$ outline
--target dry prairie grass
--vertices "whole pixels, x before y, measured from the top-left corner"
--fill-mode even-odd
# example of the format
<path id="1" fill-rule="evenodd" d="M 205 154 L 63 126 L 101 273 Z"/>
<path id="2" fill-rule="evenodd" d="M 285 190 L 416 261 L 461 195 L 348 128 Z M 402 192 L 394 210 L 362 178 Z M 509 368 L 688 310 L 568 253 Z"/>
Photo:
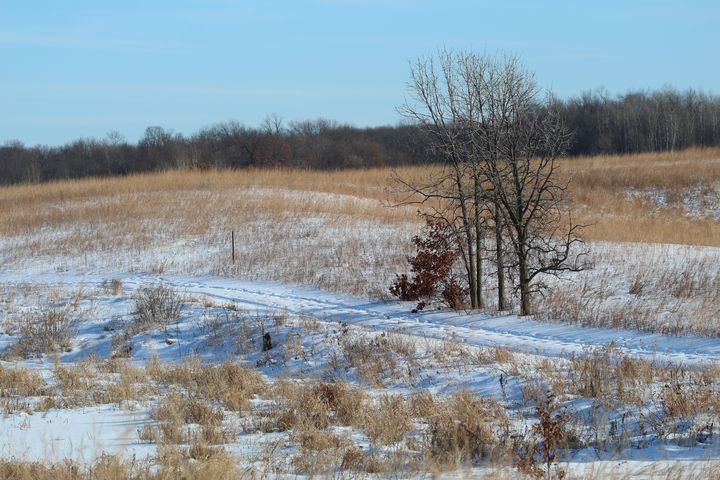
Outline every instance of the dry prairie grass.
<path id="1" fill-rule="evenodd" d="M 162 455 L 159 455 L 157 465 L 153 465 L 149 462 L 124 459 L 113 455 L 105 454 L 89 466 L 70 460 L 50 465 L 13 459 L 0 459 L 0 478 L 23 480 L 118 480 L 123 479 L 146 480 L 169 480 L 174 479 L 199 480 L 203 479 L 232 480 L 252 477 L 239 471 L 236 464 L 236 459 L 222 450 L 215 451 L 213 455 L 202 458 L 194 458 L 191 451 L 185 451 L 174 448 L 165 448 Z"/>
<path id="2" fill-rule="evenodd" d="M 0 243 L 0 262 L 18 267 L 27 266 L 27 261 L 37 261 L 40 267 L 69 268 L 97 267 L 117 271 L 140 271 L 218 274 L 294 282 L 362 294 L 380 294 L 376 286 L 370 286 L 370 277 L 387 265 L 385 276 L 389 280 L 404 263 L 404 254 L 417 227 L 415 208 L 386 208 L 382 203 L 392 182 L 388 170 L 329 172 L 243 170 L 201 173 L 186 171 L 177 171 L 110 179 L 95 179 L 6 188 L 0 191 L 0 230 L 5 238 Z M 235 231 L 237 262 L 230 262 L 230 231 Z"/>
<path id="3" fill-rule="evenodd" d="M 382 202 L 397 203 L 403 196 L 388 169 L 351 170 L 330 172 L 250 169 L 235 171 L 173 171 L 107 179 L 90 179 L 0 188 L 0 263 L 10 270 L 56 270 L 137 271 L 199 275 L 216 275 L 289 282 L 376 298 L 387 298 L 387 288 L 397 273 L 407 270 L 406 254 L 411 253 L 411 237 L 422 227 L 415 206 L 388 208 Z M 574 219 L 588 226 L 584 232 L 588 240 L 720 246 L 720 208 L 713 196 L 720 191 L 720 149 L 693 149 L 675 153 L 573 158 L 564 159 L 561 170 L 572 180 L 571 191 L 575 206 Z M 403 178 L 428 178 L 437 167 L 430 166 L 400 168 L 396 173 Z M 654 324 L 656 315 L 644 308 L 647 317 L 637 327 L 609 313 L 604 323 L 637 328 Z M 230 231 L 236 232 L 236 263 L 230 261 Z M 702 329 L 673 326 L 663 330 L 672 333 L 692 331 L 705 334 Z M 708 304 L 706 317 L 713 317 L 717 309 Z"/>
<path id="4" fill-rule="evenodd" d="M 25 397 L 42 395 L 46 393 L 48 387 L 40 374 L 33 370 L 22 367 L 5 367 L 0 364 L 0 398 L 15 396 L 20 396 Z"/>
<path id="5" fill-rule="evenodd" d="M 353 369 L 357 375 L 364 383 L 376 387 L 382 387 L 388 381 L 395 381 L 399 379 L 407 379 L 416 366 L 417 351 L 414 342 L 400 335 L 385 332 L 372 336 L 345 336 L 341 341 L 342 356 L 347 368 Z"/>
<path id="6" fill-rule="evenodd" d="M 0 214 L 0 231 L 10 234 L 28 233 L 42 227 L 58 227 L 76 223 L 87 223 L 99 220 L 110 223 L 128 218 L 202 220 L 196 213 L 208 213 L 215 206 L 233 207 L 221 197 L 237 190 L 260 194 L 263 204 L 261 214 L 283 214 L 290 210 L 296 213 L 342 213 L 354 216 L 389 219 L 412 218 L 414 213 L 396 209 L 385 209 L 379 202 L 386 199 L 394 184 L 387 169 L 353 170 L 329 172 L 278 169 L 274 170 L 248 169 L 199 172 L 192 170 L 182 170 L 117 177 L 52 182 L 39 185 L 18 185 L 0 189 L 0 203 L 7 207 Z M 336 194 L 346 196 L 338 202 L 326 202 L 323 197 L 309 197 L 301 202 L 287 204 L 281 196 L 266 197 L 261 194 L 269 189 Z M 242 213 L 253 199 L 246 196 L 242 201 L 247 205 L 237 205 L 229 215 Z M 400 170 L 403 175 L 414 175 L 422 169 L 415 167 Z M 376 200 L 375 208 L 367 208 L 367 204 L 357 202 L 365 199 Z M 164 209 L 171 204 L 176 209 Z"/>
<path id="7" fill-rule="evenodd" d="M 582 223 L 591 225 L 586 231 L 587 239 L 620 242 L 663 243 L 715 246 L 720 246 L 720 219 L 717 215 L 717 189 L 720 184 L 720 148 L 707 149 L 691 149 L 679 152 L 643 154 L 623 156 L 605 156 L 572 158 L 565 160 L 563 167 L 565 174 L 572 180 L 571 193 L 578 210 L 576 218 Z M 687 215 L 690 207 L 700 207 L 693 215 Z M 703 211 L 703 207 L 714 209 L 714 216 Z"/>
<path id="8" fill-rule="evenodd" d="M 363 392 L 342 382 L 335 383 L 301 384 L 290 381 L 279 381 L 269 393 L 269 397 L 274 400 L 275 404 L 272 408 L 263 413 L 263 417 L 258 423 L 257 428 L 263 431 L 283 431 L 292 430 L 297 435 L 302 435 L 325 429 L 332 425 L 353 426 L 359 426 L 362 415 L 362 404 L 366 397 Z"/>
<path id="9" fill-rule="evenodd" d="M 368 222 L 391 226 L 418 223 L 415 207 L 385 208 L 381 201 L 397 202 L 402 197 L 389 169 L 350 170 L 333 172 L 249 169 L 236 171 L 173 171 L 114 178 L 90 179 L 4 187 L 0 189 L 0 232 L 9 237 L 25 236 L 26 242 L 19 251 L 37 254 L 118 251 L 127 248 L 136 250 L 188 238 L 211 238 L 215 243 L 232 229 L 239 230 L 242 242 L 244 228 L 250 228 L 250 234 L 267 234 L 268 224 L 311 218 L 331 218 L 342 223 Z M 590 239 L 617 241 L 700 244 L 720 246 L 718 221 L 702 216 L 688 217 L 680 206 L 689 189 L 709 192 L 720 182 L 720 149 L 693 149 L 673 153 L 567 158 L 561 168 L 572 180 L 571 188 L 581 223 L 593 224 L 586 232 Z M 648 198 L 630 198 L 624 193 L 631 191 L 664 191 L 670 200 L 659 215 L 657 206 Z M 433 174 L 433 166 L 399 168 L 396 173 L 402 178 L 425 178 Z M 309 227 L 295 234 L 313 235 L 313 228 Z"/>
<path id="10" fill-rule="evenodd" d="M 126 460 L 112 455 L 105 455 L 89 466 L 68 460 L 49 465 L 13 459 L 0 459 L 0 478 L 26 480 L 117 480 L 122 479 L 145 480 L 172 480 L 181 478 L 187 480 L 202 480 L 206 479 L 229 480 L 266 477 L 251 471 L 242 471 L 237 468 L 231 455 L 221 450 L 206 458 L 194 459 L 188 452 L 175 449 L 167 449 L 157 467 L 153 468 L 149 463 Z M 717 462 L 708 461 L 697 464 L 681 461 L 668 464 L 629 466 L 625 464 L 615 465 L 611 463 L 590 464 L 575 472 L 569 472 L 566 478 L 571 479 L 595 480 L 606 479 L 629 480 L 635 478 L 671 479 L 690 478 L 715 480 L 719 478 Z M 378 474 L 388 473 L 388 468 L 395 466 L 357 449 L 348 449 L 340 467 L 345 470 L 351 467 L 356 472 L 346 475 L 333 469 L 316 471 L 317 464 L 310 465 L 311 469 L 305 473 L 312 478 L 378 478 Z M 481 469 L 465 469 L 457 473 L 456 478 L 470 478 L 502 480 L 535 478 L 506 467 L 488 467 Z M 436 478 L 441 476 L 436 470 L 431 477 L 418 472 L 412 478 Z M 390 478 L 400 478 L 391 474 Z"/>
<path id="11" fill-rule="evenodd" d="M 74 478 L 197 478 L 201 471 L 210 478 L 236 478 L 241 460 L 227 455 L 219 445 L 236 442 L 238 429 L 231 419 L 239 417 L 244 433 L 273 432 L 283 444 L 293 445 L 292 454 L 273 472 L 334 478 L 379 473 L 395 476 L 424 475 L 428 472 L 458 472 L 479 467 L 492 469 L 509 461 L 526 440 L 522 424 L 527 413 L 513 407 L 515 400 L 503 403 L 465 391 L 440 396 L 423 391 L 405 398 L 383 390 L 372 392 L 340 382 L 279 380 L 269 387 L 256 371 L 229 362 L 222 365 L 203 364 L 194 356 L 182 364 L 166 364 L 155 358 L 143 369 L 123 360 L 98 361 L 91 359 L 72 366 L 56 365 L 48 380 L 23 368 L 0 367 L 0 394 L 45 397 L 45 408 L 75 408 L 80 405 L 141 400 L 155 422 L 138 431 L 138 440 L 158 445 L 153 468 L 146 470 L 146 463 L 126 463 L 121 458 L 102 457 L 97 464 L 76 467 Z M 716 392 L 720 377 L 720 368 L 713 366 L 691 369 L 627 357 L 612 344 L 579 356 L 534 364 L 500 349 L 485 353 L 506 364 L 517 363 L 523 367 L 513 374 L 537 382 L 542 393 L 550 385 L 557 397 L 571 401 L 581 396 L 605 411 L 626 412 L 626 407 L 645 414 L 636 422 L 582 415 L 571 428 L 576 445 L 608 450 L 625 446 L 629 438 L 640 438 L 649 433 L 658 438 L 695 445 L 706 442 L 720 416 L 720 405 Z M 18 461 L 0 462 L 0 471 L 10 475 L 34 475 L 27 478 L 42 478 L 54 467 Z M 370 444 L 370 449 L 359 448 L 357 441 L 364 436 Z M 253 472 L 260 476 L 271 464 L 263 465 Z M 103 477 L 106 468 L 120 476 Z M 512 479 L 520 474 L 510 471 Z M 115 383 L 126 387 L 114 389 Z"/>
<path id="12" fill-rule="evenodd" d="M 572 276 L 572 281 L 561 281 L 553 285 L 557 287 L 539 301 L 539 315 L 543 320 L 560 321 L 595 327 L 620 328 L 676 335 L 691 334 L 720 337 L 720 328 L 717 319 L 720 314 L 720 273 L 716 267 L 720 253 L 717 249 L 701 249 L 690 246 L 673 245 L 617 244 L 595 243 L 591 256 L 595 267 Z"/>
<path id="13" fill-rule="evenodd" d="M 221 408 L 213 407 L 203 400 L 176 393 L 172 393 L 161 401 L 159 405 L 152 411 L 151 416 L 160 423 L 159 435 L 150 435 L 163 443 L 170 445 L 198 442 L 204 445 L 213 445 L 226 443 L 232 439 L 232 432 L 223 429 L 224 412 Z M 197 425 L 200 430 L 185 428 L 190 425 Z"/>
<path id="14" fill-rule="evenodd" d="M 475 396 L 466 391 L 462 391 L 434 403 L 433 408 L 425 414 L 429 428 L 427 441 L 429 445 L 426 451 L 426 461 L 441 468 L 449 466 L 461 469 L 463 465 L 476 464 L 493 456 L 499 451 L 502 457 L 501 441 L 493 430 L 508 429 L 509 422 L 502 407 L 491 400 Z"/>
<path id="15" fill-rule="evenodd" d="M 634 155 L 608 155 L 568 158 L 563 166 L 573 172 L 573 181 L 577 187 L 615 191 L 627 188 L 663 188 L 675 190 L 681 190 L 701 184 L 710 184 L 720 181 L 720 148 L 694 148 L 675 152 L 632 154 Z"/>

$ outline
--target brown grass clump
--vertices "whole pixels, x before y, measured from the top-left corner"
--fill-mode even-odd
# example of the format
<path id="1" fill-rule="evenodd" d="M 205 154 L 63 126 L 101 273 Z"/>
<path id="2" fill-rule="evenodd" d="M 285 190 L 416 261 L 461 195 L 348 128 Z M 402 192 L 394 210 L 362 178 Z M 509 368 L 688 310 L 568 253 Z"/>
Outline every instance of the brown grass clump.
<path id="1" fill-rule="evenodd" d="M 412 410 L 410 405 L 402 396 L 388 395 L 382 395 L 373 405 L 366 408 L 365 417 L 363 422 L 366 434 L 374 444 L 385 445 L 395 444 L 403 440 L 405 436 L 412 428 Z"/>
<path id="2" fill-rule="evenodd" d="M 196 446 L 195 451 L 191 448 L 188 452 L 188 454 L 178 461 L 171 456 L 165 461 L 164 478 L 168 479 L 172 478 L 195 479 L 199 480 L 204 479 L 233 480 L 245 478 L 250 476 L 242 473 L 238 467 L 237 460 L 231 455 L 221 448 L 203 449 L 201 455 Z"/>
<path id="3" fill-rule="evenodd" d="M 313 476 L 329 474 L 341 468 L 346 451 L 353 448 L 352 441 L 329 430 L 330 427 L 337 425 L 357 425 L 365 419 L 362 415 L 364 394 L 360 391 L 349 387 L 343 383 L 302 384 L 286 380 L 279 382 L 269 394 L 274 400 L 274 405 L 264 412 L 255 427 L 262 431 L 289 431 L 290 440 L 300 447 L 291 460 L 295 473 Z"/>
<path id="4" fill-rule="evenodd" d="M 58 384 L 60 394 L 64 397 L 88 396 L 93 392 L 98 374 L 96 366 L 88 362 L 72 366 L 63 366 L 59 364 L 56 365 L 53 372 Z"/>
<path id="5" fill-rule="evenodd" d="M 634 358 L 621 354 L 613 343 L 591 350 L 582 355 L 571 357 L 571 365 L 565 380 L 565 391 L 573 395 L 578 395 L 603 401 L 610 406 L 615 402 L 619 401 L 629 405 L 641 405 L 648 401 L 652 393 L 650 386 L 663 377 L 663 370 L 648 360 Z"/>
<path id="6" fill-rule="evenodd" d="M 176 385 L 187 388 L 191 387 L 195 378 L 199 375 L 199 371 L 202 367 L 202 363 L 198 357 L 194 356 L 189 357 L 181 364 L 163 363 L 157 355 L 153 355 L 147 363 L 145 367 L 145 373 L 154 381 L 161 385 L 165 386 Z"/>
<path id="7" fill-rule="evenodd" d="M 156 386 L 149 381 L 144 371 L 127 360 L 115 358 L 104 362 L 98 362 L 92 358 L 71 366 L 56 365 L 53 372 L 59 388 L 59 396 L 57 402 L 67 408 L 100 404 L 115 404 L 127 406 L 134 401 L 140 401 L 158 393 Z"/>
<path id="8" fill-rule="evenodd" d="M 272 391 L 272 395 L 278 403 L 266 416 L 270 423 L 266 423 L 262 428 L 267 431 L 274 430 L 284 431 L 288 430 L 301 431 L 325 429 L 333 425 L 356 426 L 362 421 L 363 411 L 362 407 L 365 396 L 363 392 L 344 383 L 299 384 L 295 382 L 285 381 L 280 381 Z"/>
<path id="9" fill-rule="evenodd" d="M 322 402 L 334 413 L 334 422 L 340 425 L 352 426 L 357 424 L 363 403 L 365 399 L 365 394 L 357 388 L 351 387 L 344 382 L 339 381 L 332 383 L 319 383 L 312 388 L 312 396 L 319 399 Z"/>
<path id="10" fill-rule="evenodd" d="M 169 421 L 179 419 L 183 423 L 193 423 L 201 425 L 216 426 L 221 425 L 223 418 L 223 414 L 222 410 L 212 408 L 208 405 L 196 399 L 191 399 L 176 393 L 172 393 L 167 396 L 153 412 L 152 417 L 159 421 Z"/>
<path id="11" fill-rule="evenodd" d="M 225 443 L 226 437 L 222 430 L 222 425 L 224 416 L 223 409 L 213 408 L 206 403 L 195 398 L 191 398 L 175 393 L 173 393 L 163 399 L 159 405 L 151 413 L 152 418 L 159 422 L 161 435 L 159 436 L 162 443 L 171 445 L 185 443 L 196 440 L 208 445 Z M 154 432 L 143 429 L 141 433 L 141 439 L 148 440 L 157 436 Z M 199 425 L 199 432 L 185 427 L 189 425 Z"/>
<path id="12" fill-rule="evenodd" d="M 352 445 L 348 439 L 328 431 L 311 429 L 303 431 L 291 437 L 300 447 L 299 451 L 292 459 L 292 463 L 295 473 L 312 476 L 330 474 L 342 468 L 342 462 L 346 452 Z"/>
<path id="13" fill-rule="evenodd" d="M 662 386 L 659 396 L 659 403 L 668 421 L 672 423 L 685 422 L 700 414 L 708 414 L 715 419 L 720 413 L 720 402 L 714 385 L 703 382 L 702 378 L 693 377 L 683 382 L 676 380 L 667 382 Z"/>
<path id="14" fill-rule="evenodd" d="M 308 430 L 299 433 L 295 439 L 299 444 L 301 448 L 307 451 L 322 451 L 332 449 L 337 449 L 349 446 L 350 442 L 346 439 L 328 431 L 318 430 Z"/>
<path id="15" fill-rule="evenodd" d="M 266 384 L 262 377 L 257 371 L 245 368 L 229 360 L 219 365 L 210 365 L 202 364 L 197 357 L 190 357 L 181 365 L 162 364 L 155 356 L 147 365 L 145 370 L 150 377 L 160 385 L 181 387 L 193 395 L 212 401 L 222 402 L 225 408 L 232 411 L 244 412 L 250 409 L 250 401 L 254 396 L 262 394 L 267 388 Z"/>
<path id="16" fill-rule="evenodd" d="M 76 322 L 68 316 L 66 312 L 59 310 L 52 309 L 35 315 L 29 314 L 21 316 L 19 323 L 16 327 L 20 338 L 10 351 L 9 355 L 24 358 L 67 351 L 71 350 L 72 342 L 76 332 Z"/>
<path id="17" fill-rule="evenodd" d="M 215 479 L 220 480 L 235 480 L 249 477 L 238 469 L 236 459 L 222 449 L 213 449 L 211 454 L 201 455 L 197 452 L 167 447 L 160 447 L 156 467 L 145 461 L 127 460 L 105 453 L 90 465 L 85 465 L 68 459 L 63 462 L 47 465 L 39 463 L 13 459 L 0 459 L 0 478 L 6 479 L 29 480 L 119 480 L 123 479 L 144 480 L 172 480 L 176 479 L 193 480 Z M 198 453 L 194 458 L 191 453 Z"/>
<path id="18" fill-rule="evenodd" d="M 128 464 L 115 456 L 103 455 L 93 466 L 84 467 L 69 460 L 64 462 L 51 465 L 46 465 L 36 462 L 29 462 L 20 460 L 0 459 L 0 478 L 9 479 L 26 480 L 83 480 L 87 479 L 110 480 L 129 478 L 130 468 Z M 151 478 L 145 469 L 146 475 L 142 478 Z"/>
<path id="19" fill-rule="evenodd" d="M 227 361 L 220 365 L 204 366 L 201 373 L 195 379 L 198 392 L 206 398 L 223 403 L 226 409 L 239 412 L 247 411 L 250 406 L 250 401 L 254 396 L 262 394 L 267 387 L 262 377 L 257 371 L 241 367 L 237 364 Z"/>
<path id="20" fill-rule="evenodd" d="M 508 428 L 509 422 L 500 406 L 496 403 L 473 395 L 466 391 L 462 391 L 442 400 L 427 418 L 428 425 L 426 458 L 428 462 L 440 466 L 453 466 L 458 467 L 475 464 L 494 455 L 500 447 L 500 440 L 492 428 Z"/>
<path id="21" fill-rule="evenodd" d="M 347 335 L 341 341 L 342 352 L 347 368 L 354 369 L 361 380 L 374 387 L 383 387 L 388 379 L 397 380 L 407 379 L 408 375 L 416 364 L 416 347 L 413 342 L 397 334 L 384 332 L 373 336 Z"/>
<path id="22" fill-rule="evenodd" d="M 105 365 L 115 377 L 113 382 L 106 384 L 105 388 L 101 388 L 95 396 L 96 400 L 101 403 L 116 403 L 120 405 L 133 400 L 141 400 L 157 393 L 157 388 L 149 382 L 143 370 L 126 360 L 109 360 Z"/>
<path id="23" fill-rule="evenodd" d="M 45 395 L 47 391 L 47 386 L 41 375 L 35 371 L 20 366 L 8 367 L 0 366 L 0 397 L 11 397 L 15 396 L 24 397 L 31 397 Z"/>

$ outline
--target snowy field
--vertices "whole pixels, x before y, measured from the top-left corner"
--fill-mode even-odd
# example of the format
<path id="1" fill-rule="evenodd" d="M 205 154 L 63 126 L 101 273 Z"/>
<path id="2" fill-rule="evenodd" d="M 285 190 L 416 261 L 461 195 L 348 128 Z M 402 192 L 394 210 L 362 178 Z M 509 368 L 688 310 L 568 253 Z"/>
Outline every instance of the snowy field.
<path id="1" fill-rule="evenodd" d="M 235 226 L 237 263 L 230 262 L 227 224 L 188 233 L 186 224 L 176 225 L 167 237 L 150 221 L 143 243 L 115 238 L 91 218 L 82 224 L 45 227 L 0 238 L 0 456 L 7 461 L 39 462 L 46 465 L 68 460 L 91 466 L 107 453 L 158 472 L 174 454 L 198 465 L 226 454 L 239 477 L 426 477 L 516 477 L 547 468 L 523 462 L 545 439 L 537 427 L 544 412 L 563 430 L 551 471 L 566 470 L 571 478 L 707 477 L 720 457 L 719 427 L 720 339 L 720 252 L 719 248 L 598 242 L 591 244 L 593 269 L 560 279 L 545 279 L 552 288 L 533 318 L 521 318 L 510 312 L 451 312 L 433 309 L 411 314 L 412 304 L 390 300 L 386 291 L 395 274 L 404 271 L 410 237 L 419 230 L 415 222 L 352 213 L 377 208 L 377 201 L 345 195 L 254 188 L 233 190 L 230 199 L 259 205 L 271 197 L 293 206 L 302 201 L 333 205 L 333 209 L 314 214 L 284 214 L 267 221 L 247 214 Z M 148 315 L 148 300 L 171 306 Z M 56 204 L 61 211 L 76 209 L 77 204 Z M 263 349 L 263 335 L 268 334 L 273 348 Z"/>
<path id="2" fill-rule="evenodd" d="M 225 278 L 142 275 L 127 274 L 115 278 L 122 291 L 111 292 L 110 279 L 90 274 L 59 273 L 35 276 L 29 283 L 27 276 L 6 274 L 3 280 L 4 309 L 9 319 L 52 305 L 72 305 L 68 311 L 77 333 L 66 351 L 44 357 L 1 362 L 6 371 L 22 368 L 39 372 L 53 395 L 63 398 L 58 369 L 85 369 L 117 352 L 117 333 L 132 320 L 135 292 L 142 286 L 166 284 L 183 298 L 182 312 L 175 322 L 132 337 L 129 358 L 145 372 L 151 362 L 220 364 L 229 360 L 259 371 L 267 384 L 288 378 L 307 383 L 337 381 L 360 386 L 375 400 L 387 394 L 409 399 L 424 391 L 438 398 L 465 390 L 498 403 L 519 433 L 534 422 L 532 395 L 543 393 L 550 383 L 586 382 L 576 364 L 584 357 L 603 356 L 643 360 L 654 369 L 676 369 L 683 380 L 682 388 L 692 389 L 693 373 L 720 361 L 720 340 L 701 337 L 675 336 L 550 324 L 511 316 L 436 312 L 409 314 L 411 305 L 368 301 L 362 298 L 276 283 L 239 281 Z M 107 400 L 77 399 L 66 408 L 40 406 L 45 394 L 21 399 L 4 389 L 2 429 L 6 433 L 0 447 L 3 457 L 55 463 L 66 458 L 91 462 L 104 452 L 132 458 L 153 458 L 157 445 L 141 439 L 143 428 L 159 425 L 151 412 L 173 388 L 165 387 L 146 395 L 141 392 Z M 671 467 L 697 468 L 720 455 L 714 436 L 701 421 L 712 421 L 710 416 L 668 418 L 663 401 L 624 406 L 608 392 L 595 398 L 567 394 L 562 403 L 572 411 L 572 428 L 577 430 L 576 445 L 559 464 L 573 473 L 591 467 L 599 472 L 656 472 L 658 459 Z M 299 454 L 290 432 L 259 433 L 235 412 L 227 411 L 223 420 L 231 434 L 224 448 L 258 471 L 267 468 L 293 473 L 296 467 L 290 459 Z M 346 435 L 365 451 L 393 456 L 403 447 L 378 445 L 361 429 L 335 427 L 338 435 Z M 365 361 L 380 364 L 368 374 L 347 352 L 357 342 L 367 347 Z M 621 422 L 624 437 L 597 442 L 598 429 L 610 430 Z M 19 338 L 6 334 L 1 337 L 0 350 L 10 353 Z M 261 332 L 270 332 L 275 348 L 261 353 Z M 644 385 L 642 390 L 664 389 L 661 372 L 654 372 L 658 385 Z M 423 425 L 415 425 L 405 434 L 423 439 Z M 269 400 L 253 397 L 251 403 L 261 412 Z M 377 343 L 377 339 L 391 339 L 390 346 Z M 110 374 L 102 382 L 118 381 Z M 268 450 L 274 450 L 274 458 L 267 459 Z M 569 384 L 555 389 L 573 390 Z"/>

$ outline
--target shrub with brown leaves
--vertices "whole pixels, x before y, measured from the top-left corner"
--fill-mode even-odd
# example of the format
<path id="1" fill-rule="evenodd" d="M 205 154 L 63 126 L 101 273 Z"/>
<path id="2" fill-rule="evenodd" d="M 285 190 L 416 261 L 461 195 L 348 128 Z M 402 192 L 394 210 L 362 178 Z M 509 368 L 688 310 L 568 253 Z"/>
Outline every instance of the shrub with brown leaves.
<path id="1" fill-rule="evenodd" d="M 413 274 L 412 280 L 406 274 L 398 275 L 395 282 L 390 288 L 390 293 L 401 300 L 410 301 L 419 301 L 416 310 L 422 310 L 439 293 L 448 306 L 454 309 L 464 308 L 467 290 L 458 284 L 452 275 L 452 267 L 458 255 L 445 231 L 445 226 L 440 222 L 427 219 L 425 236 L 416 236 L 412 239 L 416 249 L 415 255 L 407 258 Z"/>

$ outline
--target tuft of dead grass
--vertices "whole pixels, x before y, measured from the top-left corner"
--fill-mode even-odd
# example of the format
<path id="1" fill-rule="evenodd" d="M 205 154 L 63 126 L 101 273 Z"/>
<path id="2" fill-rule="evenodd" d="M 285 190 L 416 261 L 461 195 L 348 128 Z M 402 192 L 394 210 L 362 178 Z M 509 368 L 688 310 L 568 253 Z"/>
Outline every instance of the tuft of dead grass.
<path id="1" fill-rule="evenodd" d="M 46 394 L 48 386 L 41 375 L 35 371 L 20 366 L 8 367 L 0 366 L 0 397 L 11 397 L 15 396 L 22 397 L 31 397 L 40 396 Z"/>
<path id="2" fill-rule="evenodd" d="M 363 418 L 363 403 L 366 397 L 361 390 L 349 386 L 343 382 L 331 383 L 305 384 L 289 381 L 279 381 L 269 393 L 271 397 L 275 399 L 276 405 L 265 414 L 265 420 L 260 427 L 263 431 L 284 431 L 291 430 L 298 432 L 322 430 L 334 425 L 351 426 L 358 426 Z"/>
<path id="3" fill-rule="evenodd" d="M 354 370 L 360 379 L 369 385 L 375 387 L 382 387 L 388 379 L 408 379 L 417 364 L 416 359 L 417 348 L 413 341 L 406 338 L 401 335 L 389 332 L 385 332 L 371 336 L 355 335 L 346 335 L 341 338 L 340 344 L 346 367 Z"/>
<path id="4" fill-rule="evenodd" d="M 183 302 L 179 295 L 171 288 L 162 284 L 157 284 L 143 287 L 138 290 L 134 297 L 135 304 L 133 314 L 132 333 L 138 333 L 152 328 L 161 327 L 165 327 L 173 323 L 180 318 Z"/>
<path id="5" fill-rule="evenodd" d="M 22 316 L 16 326 L 19 338 L 10 351 L 10 356 L 25 358 L 61 352 L 70 351 L 76 332 L 76 322 L 64 310 L 50 309 L 36 314 L 27 314 Z"/>
<path id="6" fill-rule="evenodd" d="M 426 459 L 429 463 L 443 467 L 452 466 L 456 468 L 470 464 L 474 465 L 484 460 L 497 455 L 501 448 L 501 439 L 494 429 L 509 430 L 509 422 L 501 406 L 494 402 L 471 394 L 466 391 L 460 391 L 438 402 L 427 417 L 428 427 L 427 436 Z"/>
<path id="7" fill-rule="evenodd" d="M 212 407 L 207 403 L 201 400 L 176 393 L 172 393 L 163 399 L 157 407 L 151 411 L 151 415 L 159 424 L 159 435 L 151 429 L 147 432 L 144 428 L 140 433 L 147 439 L 156 437 L 164 444 L 173 445 L 185 443 L 199 442 L 203 445 L 214 445 L 226 443 L 231 432 L 223 432 L 223 425 L 224 413 L 222 409 Z M 200 430 L 187 428 L 192 425 L 198 426 Z"/>
<path id="8" fill-rule="evenodd" d="M 246 473 L 242 473 L 237 466 L 237 459 L 221 449 L 201 450 L 200 448 L 183 450 L 172 447 L 161 447 L 157 459 L 157 465 L 152 465 L 149 461 L 129 460 L 114 455 L 104 454 L 89 465 L 68 459 L 63 462 L 47 465 L 37 462 L 31 462 L 14 459 L 0 459 L 0 478 L 6 479 L 29 480 L 117 480 L 122 479 L 145 480 L 168 480 L 172 479 L 203 480 L 210 478 L 220 480 L 233 480 L 251 477 Z"/>
<path id="9" fill-rule="evenodd" d="M 410 405 L 402 396 L 392 395 L 382 395 L 372 406 L 366 407 L 365 417 L 363 422 L 366 434 L 373 444 L 384 445 L 388 445 L 397 443 L 402 441 L 407 433 L 412 429 L 412 410 Z"/>

